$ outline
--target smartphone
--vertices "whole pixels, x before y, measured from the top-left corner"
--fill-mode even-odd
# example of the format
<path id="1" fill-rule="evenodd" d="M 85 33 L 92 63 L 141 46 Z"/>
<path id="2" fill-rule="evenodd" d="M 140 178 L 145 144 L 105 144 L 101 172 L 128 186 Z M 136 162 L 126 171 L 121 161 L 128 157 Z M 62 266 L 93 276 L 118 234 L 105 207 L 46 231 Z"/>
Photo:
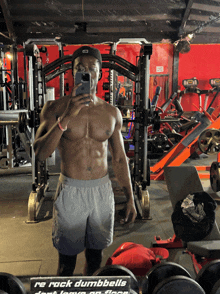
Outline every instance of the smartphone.
<path id="1" fill-rule="evenodd" d="M 76 95 L 86 94 L 90 94 L 90 84 L 91 78 L 90 73 L 84 72 L 76 72 L 75 77 L 75 85 L 82 84 L 79 88 L 76 89 Z"/>

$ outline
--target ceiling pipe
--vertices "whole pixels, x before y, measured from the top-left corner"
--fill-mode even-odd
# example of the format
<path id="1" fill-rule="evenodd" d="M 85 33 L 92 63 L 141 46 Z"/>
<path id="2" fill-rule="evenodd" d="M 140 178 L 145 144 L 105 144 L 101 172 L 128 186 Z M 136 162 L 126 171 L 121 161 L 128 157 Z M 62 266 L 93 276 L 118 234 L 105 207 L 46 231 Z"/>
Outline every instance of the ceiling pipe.
<path id="1" fill-rule="evenodd" d="M 9 35 L 9 38 L 14 42 L 16 42 L 16 37 L 13 25 L 12 19 L 10 13 L 10 11 L 8 5 L 7 0 L 0 0 L 0 6 L 1 6 L 5 21 Z"/>

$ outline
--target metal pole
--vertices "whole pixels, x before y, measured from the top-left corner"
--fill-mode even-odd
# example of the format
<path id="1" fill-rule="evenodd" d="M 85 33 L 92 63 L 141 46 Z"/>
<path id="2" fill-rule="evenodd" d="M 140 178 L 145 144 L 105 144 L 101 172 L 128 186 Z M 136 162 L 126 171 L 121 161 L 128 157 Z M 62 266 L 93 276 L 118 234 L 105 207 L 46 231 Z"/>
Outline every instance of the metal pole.
<path id="1" fill-rule="evenodd" d="M 144 68 L 145 76 L 144 74 L 145 84 L 145 96 L 144 109 L 146 110 L 148 109 L 149 101 L 149 84 L 150 76 L 149 72 L 150 68 L 150 60 L 148 54 L 144 59 L 144 64 L 145 70 Z M 144 182 L 147 181 L 147 167 L 148 161 L 147 163 L 148 149 L 148 126 L 145 125 L 144 128 L 144 161 L 143 174 L 143 178 Z"/>
<path id="2" fill-rule="evenodd" d="M 109 103 L 112 105 L 113 105 L 117 104 L 115 102 L 116 97 L 115 96 L 115 71 L 111 69 L 109 71 L 109 79 L 110 85 L 109 89 L 110 99 Z M 117 43 L 114 43 L 111 45 L 111 49 L 110 53 L 114 55 L 116 54 Z M 113 61 L 112 63 L 114 63 Z"/>
<path id="3" fill-rule="evenodd" d="M 5 70 L 4 63 L 4 52 L 1 51 L 2 67 L 2 81 L 3 85 L 5 85 L 5 73 L 4 68 Z M 6 93 L 6 87 L 7 86 L 3 86 L 3 102 L 4 110 L 7 110 Z"/>
<path id="4" fill-rule="evenodd" d="M 64 95 L 64 73 L 60 74 L 60 97 L 63 97 Z M 59 58 L 63 57 L 63 47 L 61 41 L 58 45 L 59 49 Z"/>
<path id="5" fill-rule="evenodd" d="M 19 97 L 19 92 L 18 94 L 19 89 L 18 84 L 18 62 L 17 49 L 14 45 L 13 50 L 13 68 L 14 76 L 13 74 L 14 78 L 14 92 L 18 105 L 17 104 L 17 109 L 20 109 L 21 107 L 21 103 Z"/>
<path id="6" fill-rule="evenodd" d="M 10 53 L 12 57 L 10 64 L 11 68 L 11 91 L 12 89 L 11 95 L 12 105 L 12 109 L 17 109 L 17 105 L 15 103 L 15 97 L 16 99 L 15 90 L 15 85 L 14 72 L 15 68 L 14 53 L 13 47 L 10 48 Z"/>
<path id="7" fill-rule="evenodd" d="M 8 166 L 9 168 L 13 168 L 13 155 L 12 140 L 12 125 L 7 125 L 8 137 L 8 153 L 7 151 L 8 155 L 7 157 L 8 159 Z"/>
<path id="8" fill-rule="evenodd" d="M 4 52 L 1 52 L 2 64 L 2 82 L 4 86 L 3 87 L 3 102 L 5 112 L 7 109 L 7 101 L 6 90 L 5 79 L 5 75 L 6 71 L 4 71 L 5 67 L 4 66 L 4 60 L 5 56 Z M 7 158 L 9 161 L 9 166 L 11 166 L 10 157 L 11 159 L 10 150 L 9 144 L 11 140 L 10 141 L 11 130 L 9 125 L 6 125 L 5 132 L 6 130 L 6 146 L 8 147 L 7 150 Z"/>
<path id="9" fill-rule="evenodd" d="M 135 156 L 134 161 L 135 167 L 134 165 L 135 178 L 135 182 L 138 182 L 140 177 L 139 162 L 139 142 L 140 138 L 139 135 L 140 125 L 138 121 L 140 114 L 139 110 L 140 106 L 140 79 L 141 75 L 139 70 L 139 75 L 138 73 L 137 78 L 135 84 L 135 91 L 136 97 L 135 106 Z"/>
<path id="10" fill-rule="evenodd" d="M 34 111 L 34 92 L 33 85 L 34 87 L 33 72 L 33 57 L 31 56 L 29 56 L 29 70 L 28 74 L 29 82 L 29 87 L 30 105 L 30 111 Z M 32 156 L 31 160 L 32 164 L 32 181 L 33 185 L 34 185 L 36 181 L 35 178 L 35 155 L 33 147 L 34 142 L 35 138 L 35 131 L 33 127 L 31 130 L 31 151 Z"/>
<path id="11" fill-rule="evenodd" d="M 173 93 L 178 91 L 178 77 L 179 61 L 179 52 L 175 51 L 174 50 L 173 65 L 173 69 L 172 84 L 172 91 Z"/>
<path id="12" fill-rule="evenodd" d="M 24 64 L 23 62 L 24 66 L 23 64 L 24 68 L 24 87 L 23 100 L 24 98 L 23 103 L 23 104 L 26 109 L 30 110 L 30 107 L 27 93 L 28 89 L 26 88 L 28 88 L 27 83 L 27 58 L 25 50 L 24 51 L 24 58 L 23 60 Z M 25 48 L 25 46 L 23 43 L 23 47 Z"/>

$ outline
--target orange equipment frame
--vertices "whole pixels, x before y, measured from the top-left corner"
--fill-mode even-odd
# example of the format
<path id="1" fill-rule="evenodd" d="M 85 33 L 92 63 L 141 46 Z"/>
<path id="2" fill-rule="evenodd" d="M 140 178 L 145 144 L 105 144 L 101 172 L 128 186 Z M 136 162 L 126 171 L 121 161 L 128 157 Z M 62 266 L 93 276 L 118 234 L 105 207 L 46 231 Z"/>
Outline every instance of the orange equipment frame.
<path id="1" fill-rule="evenodd" d="M 164 166 L 179 166 L 195 152 L 202 154 L 198 147 L 198 139 L 200 134 L 203 130 L 212 128 L 219 129 L 220 127 L 220 106 L 217 106 L 211 115 L 205 111 L 201 122 L 192 129 L 188 134 L 163 157 L 154 166 L 150 167 L 151 174 L 150 177 L 151 180 L 164 180 Z M 208 179 L 210 177 L 209 173 L 204 173 L 204 171 L 209 171 L 211 167 L 201 166 L 196 166 L 197 171 L 203 171 L 203 173 L 199 173 L 199 177 L 204 179 L 204 178 Z"/>

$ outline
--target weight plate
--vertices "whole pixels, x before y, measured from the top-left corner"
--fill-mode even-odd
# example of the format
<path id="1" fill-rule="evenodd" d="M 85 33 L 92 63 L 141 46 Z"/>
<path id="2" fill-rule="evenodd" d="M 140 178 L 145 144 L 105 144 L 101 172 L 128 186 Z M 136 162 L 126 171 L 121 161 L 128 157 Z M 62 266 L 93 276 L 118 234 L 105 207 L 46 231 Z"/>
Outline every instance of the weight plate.
<path id="1" fill-rule="evenodd" d="M 181 123 L 171 122 L 170 125 L 175 132 L 180 133 L 181 131 L 181 127 L 182 127 Z"/>
<path id="2" fill-rule="evenodd" d="M 152 136 L 152 141 L 151 141 L 153 145 L 153 147 L 157 150 L 165 150 L 166 146 L 168 142 L 168 138 L 165 134 L 161 133 L 157 134 L 156 134 Z"/>
<path id="3" fill-rule="evenodd" d="M 134 190 L 134 200 L 137 213 L 137 217 L 138 219 L 142 219 L 142 209 L 141 200 L 139 198 L 139 191 L 137 191 L 137 194 Z"/>
<path id="4" fill-rule="evenodd" d="M 220 190 L 220 163 L 216 162 L 214 162 L 211 164 L 210 171 L 210 183 L 212 188 L 214 192 L 219 192 Z"/>
<path id="5" fill-rule="evenodd" d="M 137 187 L 138 189 L 138 198 L 141 202 L 142 200 L 142 185 L 140 184 L 139 183 Z"/>
<path id="6" fill-rule="evenodd" d="M 214 285 L 210 294 L 220 294 L 220 276 L 219 279 Z"/>
<path id="7" fill-rule="evenodd" d="M 204 290 L 202 288 L 197 282 L 190 278 L 185 276 L 181 276 L 177 275 L 178 276 L 173 276 L 162 281 L 156 286 L 153 292 L 153 294 L 168 294 L 166 293 L 173 294 L 186 294 L 190 293 L 197 294 L 206 294 Z"/>
<path id="8" fill-rule="evenodd" d="M 152 267 L 147 274 L 148 278 L 149 286 L 148 293 L 151 294 L 152 294 L 156 286 L 165 279 L 169 278 L 169 277 L 178 275 L 185 276 L 189 278 L 191 278 L 191 276 L 187 270 L 185 268 L 178 264 L 173 262 L 167 262 L 159 264 L 158 264 Z"/>
<path id="9" fill-rule="evenodd" d="M 21 112 L 20 114 L 19 112 L 19 119 L 18 123 L 19 121 L 18 128 L 20 133 L 24 133 L 26 128 L 27 116 L 25 112 Z"/>
<path id="10" fill-rule="evenodd" d="M 136 277 L 135 276 L 130 270 L 123 266 L 119 265 L 108 265 L 103 267 L 102 267 L 96 271 L 93 275 L 94 276 L 127 276 L 131 277 L 131 289 L 132 289 L 137 293 L 139 293 L 139 284 Z"/>
<path id="11" fill-rule="evenodd" d="M 148 277 L 146 276 L 144 277 L 142 277 L 141 285 L 141 289 L 140 294 L 148 294 L 148 285 L 149 285 L 148 281 Z"/>
<path id="12" fill-rule="evenodd" d="M 142 186 L 140 183 L 138 186 L 138 196 L 136 200 L 136 202 L 139 201 L 136 204 L 137 214 L 138 212 L 138 218 L 143 219 L 149 219 L 150 215 L 150 200 L 149 193 L 147 189 L 146 190 L 142 190 Z"/>
<path id="13" fill-rule="evenodd" d="M 33 56 L 34 54 L 34 45 L 32 44 L 27 44 L 25 47 L 25 54 L 28 56 Z"/>
<path id="14" fill-rule="evenodd" d="M 201 286 L 204 290 L 205 290 L 206 294 L 210 294 L 215 283 L 219 280 L 220 276 L 220 259 L 219 259 L 212 261 L 204 266 L 202 268 L 199 272 L 196 278 L 196 280 Z"/>
<path id="15" fill-rule="evenodd" d="M 200 135 L 198 140 L 198 144 L 200 151 L 206 154 L 212 154 L 216 153 L 220 151 L 220 131 L 216 129 L 205 129 Z"/>
<path id="16" fill-rule="evenodd" d="M 26 222 L 27 223 L 36 222 L 36 215 L 37 207 L 39 203 L 38 195 L 37 192 L 32 191 L 29 196 L 28 205 L 28 218 Z"/>
<path id="17" fill-rule="evenodd" d="M 213 137 L 214 141 L 218 144 L 220 144 L 220 130 L 216 130 L 215 133 L 213 130 Z"/>
<path id="18" fill-rule="evenodd" d="M 13 294 L 25 294 L 27 293 L 25 288 L 22 282 L 16 276 L 6 273 L 0 273 L 0 291 L 2 290 L 6 292 L 6 293 Z M 0 293 L 4 293 L 5 292 L 0 292 Z"/>
<path id="19" fill-rule="evenodd" d="M 142 218 L 147 219 L 150 217 L 150 199 L 148 190 L 146 189 L 147 190 L 142 190 L 142 204 L 141 202 L 142 208 Z"/>
<path id="20" fill-rule="evenodd" d="M 29 44 L 25 45 L 25 54 L 28 56 L 35 56 L 39 55 L 40 52 L 36 44 Z"/>

